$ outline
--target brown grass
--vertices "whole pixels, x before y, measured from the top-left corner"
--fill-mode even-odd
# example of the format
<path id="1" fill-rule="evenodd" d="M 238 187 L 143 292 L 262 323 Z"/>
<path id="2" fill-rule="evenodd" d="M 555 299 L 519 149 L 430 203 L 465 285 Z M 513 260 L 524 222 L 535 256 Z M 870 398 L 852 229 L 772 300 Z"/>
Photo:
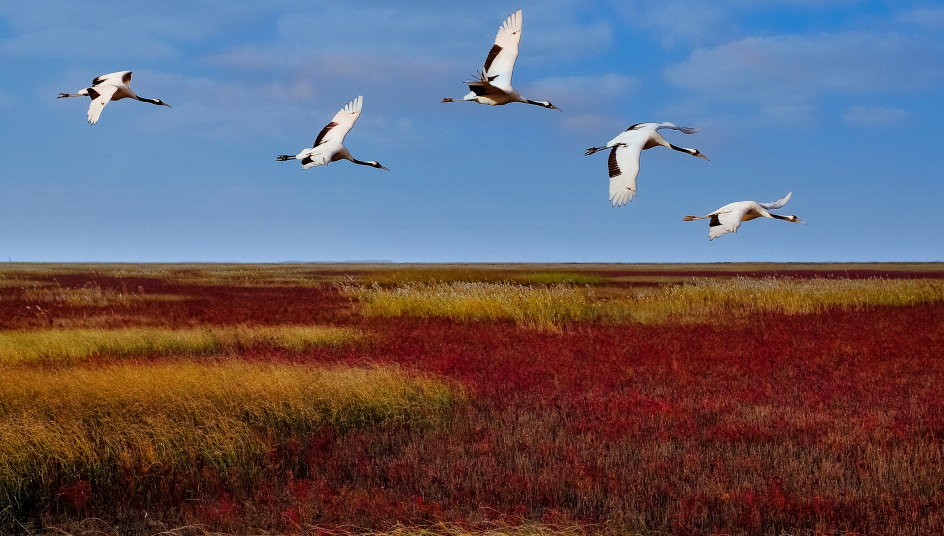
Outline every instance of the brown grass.
<path id="1" fill-rule="evenodd" d="M 369 286 L 341 285 L 342 291 L 359 300 L 363 314 L 373 316 L 445 317 L 463 321 L 512 320 L 522 326 L 549 329 L 571 321 L 659 322 L 679 317 L 712 321 L 748 315 L 757 311 L 775 311 L 790 314 L 806 314 L 824 311 L 829 308 L 860 309 L 879 306 L 906 306 L 944 301 L 944 281 L 928 279 L 831 279 L 753 278 L 738 277 L 730 279 L 700 279 L 684 284 L 637 290 L 634 296 L 605 300 L 594 299 L 593 291 L 570 284 L 531 286 L 502 283 L 453 282 L 407 283 L 394 288 L 386 288 L 378 284 Z"/>
<path id="2" fill-rule="evenodd" d="M 217 365 L 182 363 L 156 366 L 126 365 L 93 370 L 73 369 L 48 370 L 6 369 L 0 388 L 0 503 L 15 504 L 37 486 L 47 488 L 57 481 L 84 479 L 93 483 L 108 483 L 122 473 L 142 475 L 171 468 L 187 471 L 208 465 L 221 473 L 230 470 L 247 475 L 259 469 L 268 451 L 283 438 L 316 431 L 326 424 L 344 428 L 394 422 L 428 422 L 463 396 L 460 391 L 437 380 L 407 375 L 394 368 L 317 368 L 298 366 L 267 366 L 230 362 Z"/>
<path id="3" fill-rule="evenodd" d="M 255 346 L 266 346 L 294 351 L 301 351 L 318 347 L 341 347 L 365 341 L 367 336 L 355 329 L 308 326 L 247 327 L 236 326 L 178 330 L 154 328 L 131 328 L 119 330 L 88 329 L 27 331 L 23 332 L 0 332 L 0 365 L 17 365 L 33 363 L 74 363 L 96 356 L 115 359 L 124 359 L 143 356 L 197 356 L 219 354 Z"/>

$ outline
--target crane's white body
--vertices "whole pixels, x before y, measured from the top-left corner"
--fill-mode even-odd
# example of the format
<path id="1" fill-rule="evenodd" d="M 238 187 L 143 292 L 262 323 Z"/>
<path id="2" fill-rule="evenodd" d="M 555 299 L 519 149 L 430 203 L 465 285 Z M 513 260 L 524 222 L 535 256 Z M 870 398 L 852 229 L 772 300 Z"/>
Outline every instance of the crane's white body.
<path id="1" fill-rule="evenodd" d="M 132 71 L 122 71 L 99 76 L 94 79 L 91 87 L 83 89 L 74 94 L 61 93 L 58 98 L 89 96 L 92 100 L 87 115 L 89 124 L 93 125 L 97 123 L 104 107 L 109 102 L 128 98 L 159 105 L 170 106 L 157 99 L 142 98 L 135 94 L 130 87 Z"/>
<path id="2" fill-rule="evenodd" d="M 468 82 L 470 93 L 458 100 L 494 106 L 517 102 L 532 104 L 553 109 L 560 109 L 546 101 L 532 101 L 521 96 L 511 85 L 514 66 L 518 55 L 522 24 L 522 11 L 519 9 L 505 20 L 499 30 L 494 44 L 490 50 L 482 70 L 476 79 Z M 457 102 L 451 98 L 445 98 L 442 102 Z"/>
<path id="3" fill-rule="evenodd" d="M 685 216 L 684 221 L 691 221 L 701 219 L 710 219 L 709 241 L 728 233 L 736 233 L 742 222 L 750 221 L 761 217 L 803 223 L 797 216 L 779 216 L 769 212 L 783 207 L 790 198 L 792 191 L 778 201 L 770 203 L 759 203 L 752 201 L 743 201 L 731 203 L 703 217 Z"/>
<path id="4" fill-rule="evenodd" d="M 374 160 L 366 162 L 355 159 L 343 144 L 346 134 L 351 130 L 361 113 L 363 97 L 360 96 L 346 104 L 322 130 L 317 137 L 312 147 L 305 149 L 293 157 L 288 155 L 280 155 L 276 160 L 283 161 L 297 159 L 301 161 L 304 170 L 317 166 L 327 165 L 331 162 L 346 160 L 359 164 L 378 168 L 387 169 Z"/>
<path id="5" fill-rule="evenodd" d="M 709 160 L 696 149 L 677 147 L 667 141 L 658 131 L 664 129 L 677 130 L 687 134 L 695 134 L 700 128 L 681 127 L 671 123 L 641 123 L 633 125 L 602 147 L 587 149 L 587 155 L 609 148 L 611 149 L 608 160 L 609 178 L 609 198 L 615 208 L 630 202 L 637 193 L 636 180 L 639 172 L 641 151 L 658 146 L 662 146 L 690 154 L 697 157 Z"/>

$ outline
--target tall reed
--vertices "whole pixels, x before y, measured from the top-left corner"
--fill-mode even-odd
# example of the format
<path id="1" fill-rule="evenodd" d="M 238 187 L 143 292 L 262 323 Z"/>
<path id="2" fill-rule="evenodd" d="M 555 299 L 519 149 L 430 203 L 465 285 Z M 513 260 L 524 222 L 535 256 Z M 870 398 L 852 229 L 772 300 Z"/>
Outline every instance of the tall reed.
<path id="1" fill-rule="evenodd" d="M 407 375 L 394 368 L 315 368 L 300 366 L 267 366 L 228 362 L 217 365 L 181 363 L 156 366 L 124 365 L 92 370 L 78 369 L 40 370 L 24 368 L 7 369 L 0 385 L 0 503 L 17 504 L 34 494 L 54 491 L 54 483 L 83 479 L 97 485 L 112 483 L 121 473 L 143 479 L 151 472 L 173 470 L 186 472 L 209 466 L 221 473 L 252 474 L 265 464 L 265 455 L 277 444 L 290 436 L 311 433 L 328 424 L 341 429 L 390 422 L 428 423 L 463 395 L 456 388 L 434 379 Z"/>
<path id="2" fill-rule="evenodd" d="M 531 287 L 506 283 L 481 283 L 455 282 L 407 283 L 397 287 L 342 285 L 342 290 L 359 300 L 363 313 L 369 316 L 447 317 L 462 321 L 508 319 L 525 326 L 551 328 L 572 321 L 624 321 L 657 322 L 679 316 L 716 319 L 725 314 L 742 315 L 757 311 L 772 311 L 790 314 L 804 314 L 820 312 L 832 307 L 856 309 L 878 306 L 906 306 L 944 301 L 944 280 L 870 279 L 832 279 L 754 278 L 738 277 L 729 280 L 703 279 L 684 284 L 637 290 L 634 296 L 605 300 L 595 300 L 592 292 L 570 284 Z"/>
<path id="3" fill-rule="evenodd" d="M 359 299 L 364 313 L 369 316 L 387 316 L 446 317 L 464 321 L 487 321 L 503 319 L 513 320 L 522 325 L 540 328 L 552 328 L 558 324 L 586 317 L 589 305 L 584 295 L 573 285 L 530 286 L 507 283 L 440 282 L 436 283 L 408 283 L 398 287 L 388 289 L 375 284 L 369 287 L 348 285 L 342 286 L 343 290 Z"/>
<path id="4" fill-rule="evenodd" d="M 94 356 L 120 359 L 143 356 L 194 356 L 218 354 L 253 346 L 267 346 L 297 351 L 319 347 L 339 347 L 363 341 L 366 337 L 362 332 L 347 328 L 303 326 L 253 327 L 236 326 L 181 330 L 150 328 L 133 328 L 118 330 L 84 329 L 64 330 L 59 329 L 21 332 L 0 332 L 0 364 L 8 365 L 35 362 L 58 363 L 76 362 Z"/>

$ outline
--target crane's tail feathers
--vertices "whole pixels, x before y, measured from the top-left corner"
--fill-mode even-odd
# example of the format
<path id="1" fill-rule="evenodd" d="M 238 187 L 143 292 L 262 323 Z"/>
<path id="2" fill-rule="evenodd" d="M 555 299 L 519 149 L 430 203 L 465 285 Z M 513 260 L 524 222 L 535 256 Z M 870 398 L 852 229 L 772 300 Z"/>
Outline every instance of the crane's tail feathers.
<path id="1" fill-rule="evenodd" d="M 293 160 L 297 158 L 295 156 L 287 155 L 278 155 L 276 159 L 278 161 L 284 161 Z"/>
<path id="2" fill-rule="evenodd" d="M 588 148 L 585 153 L 585 156 L 588 156 L 600 151 L 604 150 L 608 148 L 608 147 L 603 146 L 605 147 L 596 147 Z"/>
<path id="3" fill-rule="evenodd" d="M 682 132 L 686 134 L 694 134 L 700 131 L 702 127 L 682 127 L 680 126 L 676 128 Z"/>

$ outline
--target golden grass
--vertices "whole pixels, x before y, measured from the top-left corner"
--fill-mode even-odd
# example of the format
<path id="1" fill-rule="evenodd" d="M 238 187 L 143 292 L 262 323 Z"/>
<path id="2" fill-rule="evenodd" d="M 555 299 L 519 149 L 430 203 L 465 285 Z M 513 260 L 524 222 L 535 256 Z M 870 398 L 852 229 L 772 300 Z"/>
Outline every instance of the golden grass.
<path id="1" fill-rule="evenodd" d="M 833 279 L 753 278 L 737 277 L 725 280 L 703 279 L 684 284 L 637 290 L 635 296 L 604 300 L 594 300 L 593 291 L 568 284 L 531 287 L 506 283 L 409 283 L 396 287 L 342 285 L 341 290 L 358 299 L 363 313 L 370 316 L 446 317 L 462 321 L 512 320 L 520 325 L 542 329 L 553 329 L 570 321 L 636 321 L 645 323 L 660 322 L 675 317 L 710 320 L 748 314 L 758 311 L 772 311 L 790 314 L 810 314 L 833 308 L 860 309 L 877 306 L 904 306 L 944 301 L 944 280 L 866 279 Z"/>
<path id="2" fill-rule="evenodd" d="M 268 452 L 282 439 L 316 431 L 328 423 L 342 429 L 380 423 L 407 422 L 421 424 L 435 422 L 441 412 L 463 398 L 461 390 L 434 379 L 407 375 L 395 368 L 318 368 L 285 365 L 270 366 L 230 362 L 214 365 L 183 363 L 156 366 L 124 365 L 95 370 L 75 369 L 43 370 L 23 368 L 6 370 L 0 386 L 0 503 L 14 504 L 32 487 L 81 478 L 95 482 L 106 482 L 123 472 L 141 477 L 170 467 L 187 471 L 207 464 L 222 473 L 231 470 L 247 476 L 261 467 Z"/>
<path id="3" fill-rule="evenodd" d="M 371 316 L 447 317 L 463 321 L 488 321 L 504 319 L 513 320 L 521 325 L 538 328 L 551 328 L 564 322 L 582 319 L 586 316 L 588 304 L 585 296 L 573 285 L 534 286 L 506 283 L 435 282 L 431 283 L 410 283 L 394 288 L 385 288 L 377 284 L 370 286 L 341 285 L 342 291 L 359 299 L 364 314 Z"/>
<path id="4" fill-rule="evenodd" d="M 364 341 L 367 337 L 361 332 L 354 329 L 308 326 L 249 327 L 237 326 L 181 330 L 150 328 L 132 328 L 117 330 L 85 329 L 28 331 L 24 332 L 0 332 L 0 364 L 7 365 L 34 363 L 73 363 L 95 356 L 117 359 L 145 356 L 195 356 L 219 354 L 255 346 L 267 346 L 297 351 L 320 347 L 340 347 Z"/>
<path id="5" fill-rule="evenodd" d="M 944 281 L 933 279 L 833 279 L 755 278 L 737 277 L 730 279 L 703 279 L 690 284 L 671 286 L 640 292 L 636 301 L 652 301 L 668 307 L 671 312 L 686 313 L 710 312 L 719 309 L 738 309 L 746 311 L 777 311 L 789 314 L 805 314 L 821 312 L 829 308 L 861 309 L 877 306 L 907 306 L 944 301 Z"/>

